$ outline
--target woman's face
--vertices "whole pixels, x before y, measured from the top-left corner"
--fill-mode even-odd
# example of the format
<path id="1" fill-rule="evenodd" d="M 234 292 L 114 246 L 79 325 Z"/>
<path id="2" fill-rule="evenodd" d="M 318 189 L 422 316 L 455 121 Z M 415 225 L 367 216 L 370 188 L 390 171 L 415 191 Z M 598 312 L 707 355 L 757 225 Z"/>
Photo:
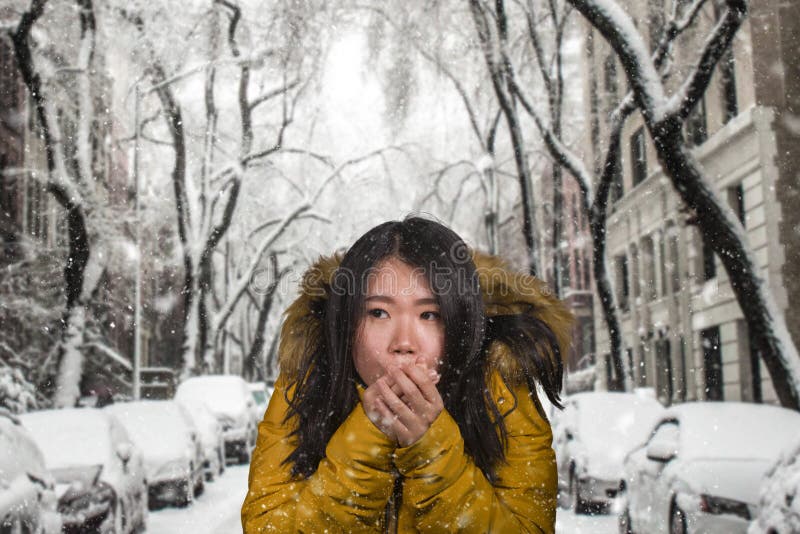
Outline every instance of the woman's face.
<path id="1" fill-rule="evenodd" d="M 363 381 L 369 386 L 385 374 L 390 366 L 408 362 L 438 371 L 444 351 L 444 327 L 437 301 L 430 289 L 422 270 L 415 269 L 396 258 L 390 258 L 380 263 L 370 272 L 365 299 L 365 310 L 357 329 L 353 352 L 354 364 Z"/>

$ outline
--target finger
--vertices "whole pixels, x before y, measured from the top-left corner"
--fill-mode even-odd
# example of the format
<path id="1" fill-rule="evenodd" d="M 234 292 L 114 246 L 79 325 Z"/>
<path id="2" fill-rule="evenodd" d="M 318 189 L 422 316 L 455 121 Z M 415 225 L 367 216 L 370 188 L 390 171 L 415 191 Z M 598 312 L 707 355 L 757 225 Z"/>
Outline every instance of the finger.
<path id="1" fill-rule="evenodd" d="M 387 385 L 394 391 L 397 396 L 404 400 L 403 397 L 403 390 L 388 370 L 386 375 L 384 375 Z"/>
<path id="2" fill-rule="evenodd" d="M 376 400 L 376 409 L 379 414 L 379 429 L 392 439 L 396 441 L 396 432 L 394 428 L 398 418 L 388 407 L 382 398 L 378 397 Z"/>
<path id="3" fill-rule="evenodd" d="M 439 379 L 439 374 L 434 370 L 429 370 L 419 366 L 409 366 L 402 369 L 406 375 L 416 386 L 428 403 L 436 403 L 442 399 L 435 385 Z"/>
<path id="4" fill-rule="evenodd" d="M 412 409 L 416 414 L 422 414 L 427 411 L 430 403 L 427 401 L 417 385 L 406 373 L 402 368 L 392 367 L 390 372 L 395 381 L 402 390 L 401 399 L 405 401 Z"/>
<path id="5" fill-rule="evenodd" d="M 417 423 L 419 418 L 409 407 L 404 401 L 400 399 L 388 385 L 384 382 L 378 382 L 379 386 L 379 391 L 384 401 L 393 414 L 397 416 L 406 427 L 413 426 Z"/>

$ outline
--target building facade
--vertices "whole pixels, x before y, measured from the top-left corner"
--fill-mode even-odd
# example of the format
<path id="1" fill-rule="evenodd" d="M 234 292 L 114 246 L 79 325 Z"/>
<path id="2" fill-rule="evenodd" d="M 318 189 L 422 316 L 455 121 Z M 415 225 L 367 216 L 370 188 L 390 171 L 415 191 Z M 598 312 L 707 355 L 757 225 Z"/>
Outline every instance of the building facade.
<path id="1" fill-rule="evenodd" d="M 650 139 L 638 114 L 629 119 L 622 136 L 621 171 L 614 183 L 607 223 L 608 264 L 620 310 L 625 363 L 636 386 L 654 387 L 658 398 L 666 404 L 691 400 L 731 400 L 777 402 L 765 365 L 750 347 L 744 313 L 736 300 L 722 264 L 701 237 L 668 178 L 661 171 Z M 785 318 L 795 344 L 800 343 L 800 310 L 795 303 L 800 295 L 800 226 L 798 114 L 800 95 L 800 63 L 790 41 L 800 28 L 800 4 L 766 0 L 750 1 L 750 13 L 724 59 L 719 64 L 707 92 L 687 122 L 685 135 L 710 182 L 739 218 L 763 276 Z M 587 133 L 597 161 L 604 154 L 609 114 L 627 89 L 623 69 L 612 50 L 597 32 L 588 28 L 584 60 L 586 108 L 590 123 Z M 693 27 L 676 41 L 673 68 L 666 87 L 671 91 L 682 80 L 722 10 L 721 2 L 708 2 Z M 673 7 L 670 0 L 652 0 L 645 2 L 622 1 L 651 45 L 656 42 Z M 595 319 L 598 353 L 604 362 L 601 383 L 610 373 L 608 334 L 601 317 Z M 691 3 L 679 0 L 679 12 Z"/>

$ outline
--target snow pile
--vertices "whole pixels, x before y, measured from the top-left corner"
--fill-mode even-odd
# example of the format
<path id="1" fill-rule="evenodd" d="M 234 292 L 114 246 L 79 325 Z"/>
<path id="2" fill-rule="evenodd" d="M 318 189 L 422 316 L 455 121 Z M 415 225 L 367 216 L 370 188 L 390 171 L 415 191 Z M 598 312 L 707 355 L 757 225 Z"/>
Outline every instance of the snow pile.
<path id="1" fill-rule="evenodd" d="M 780 534 L 786 534 L 800 532 L 800 439 L 797 439 L 792 447 L 787 448 L 765 476 L 760 492 L 759 513 L 749 528 L 748 534 L 760 534 L 768 532 L 776 532 Z"/>
<path id="2" fill-rule="evenodd" d="M 37 408 L 35 393 L 35 386 L 27 381 L 19 369 L 7 367 L 0 367 L 0 408 L 4 408 L 15 414 L 20 414 Z"/>

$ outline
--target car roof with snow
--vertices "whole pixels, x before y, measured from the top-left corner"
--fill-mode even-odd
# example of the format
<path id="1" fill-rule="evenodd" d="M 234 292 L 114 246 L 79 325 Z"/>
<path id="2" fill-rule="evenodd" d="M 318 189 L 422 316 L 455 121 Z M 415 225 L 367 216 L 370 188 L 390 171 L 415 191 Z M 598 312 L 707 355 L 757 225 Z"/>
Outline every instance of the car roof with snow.
<path id="1" fill-rule="evenodd" d="M 605 444 L 616 439 L 624 440 L 632 445 L 644 442 L 647 438 L 657 417 L 663 413 L 664 407 L 652 397 L 643 393 L 607 392 L 581 392 L 565 398 L 567 408 L 560 419 L 562 423 L 577 427 L 581 440 L 594 444 Z M 576 406 L 571 408 L 572 403 Z"/>
<path id="2" fill-rule="evenodd" d="M 242 411 L 248 409 L 248 404 L 252 402 L 251 394 L 246 382 L 238 375 L 206 375 L 188 378 L 179 385 L 176 391 L 175 398 L 182 402 L 200 403 L 205 404 L 214 414 L 225 414 L 234 417 Z"/>
<path id="3" fill-rule="evenodd" d="M 23 425 L 31 434 L 42 452 L 48 469 L 105 464 L 109 461 L 111 453 L 110 420 L 108 414 L 94 408 L 67 408 L 29 412 L 19 416 Z"/>
<path id="4" fill-rule="evenodd" d="M 190 417 L 179 404 L 171 400 L 143 400 L 137 401 L 112 404 L 104 408 L 118 417 L 138 445 L 143 447 L 150 439 L 160 439 L 168 436 L 175 437 L 188 436 L 194 429 L 193 424 Z"/>
<path id="5" fill-rule="evenodd" d="M 679 454 L 685 458 L 701 458 L 734 459 L 747 458 L 771 460 L 778 457 L 782 450 L 800 435 L 800 413 L 777 406 L 729 401 L 724 402 L 698 401 L 676 405 L 668 409 L 658 420 L 663 421 L 673 419 L 679 421 Z"/>

